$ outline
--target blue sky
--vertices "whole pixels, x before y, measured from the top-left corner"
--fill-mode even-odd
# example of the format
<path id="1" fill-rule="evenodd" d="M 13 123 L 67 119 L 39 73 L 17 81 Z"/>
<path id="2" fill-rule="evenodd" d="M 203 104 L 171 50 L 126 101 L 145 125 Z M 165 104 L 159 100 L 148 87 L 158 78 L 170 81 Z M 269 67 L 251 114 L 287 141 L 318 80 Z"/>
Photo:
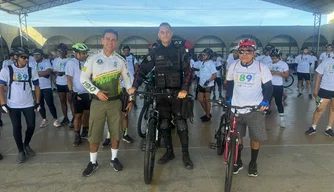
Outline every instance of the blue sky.
<path id="1" fill-rule="evenodd" d="M 172 26 L 296 26 L 294 25 L 308 26 L 313 25 L 313 15 L 310 13 L 265 2 L 258 0 L 236 0 L 234 1 L 222 0 L 129 0 L 84 0 L 82 1 L 45 10 L 29 14 L 28 19 L 28 25 L 33 27 L 42 26 L 105 26 L 156 26 L 165 21 L 169 22 Z M 18 17 L 0 11 L 0 22 L 18 26 Z M 322 25 L 328 21 L 325 14 L 322 20 Z"/>

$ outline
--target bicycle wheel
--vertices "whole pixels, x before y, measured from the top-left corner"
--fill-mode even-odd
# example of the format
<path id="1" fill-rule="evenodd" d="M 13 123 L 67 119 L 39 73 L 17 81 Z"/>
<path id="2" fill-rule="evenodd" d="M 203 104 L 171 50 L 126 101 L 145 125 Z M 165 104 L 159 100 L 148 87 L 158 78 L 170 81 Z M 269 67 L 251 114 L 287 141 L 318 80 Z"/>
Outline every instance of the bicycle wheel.
<path id="1" fill-rule="evenodd" d="M 217 153 L 218 155 L 222 155 L 224 152 L 225 147 L 225 143 L 226 127 L 228 122 L 226 113 L 221 116 L 221 119 L 219 127 L 216 134 L 216 145 Z"/>
<path id="2" fill-rule="evenodd" d="M 142 138 L 146 138 L 146 130 L 145 130 L 147 127 L 147 113 L 149 108 L 149 104 L 145 103 L 144 102 L 144 104 L 143 108 L 142 108 L 139 116 L 137 122 L 137 131 L 138 135 Z M 145 100 L 143 101 L 145 102 Z"/>
<path id="3" fill-rule="evenodd" d="M 293 85 L 294 81 L 294 78 L 292 74 L 290 74 L 288 78 L 283 80 L 283 87 L 286 88 L 287 88 Z"/>
<path id="4" fill-rule="evenodd" d="M 154 119 L 150 119 L 147 134 L 146 145 L 144 157 L 144 178 L 145 184 L 150 184 L 152 180 L 153 176 L 154 166 L 155 162 L 156 144 L 156 120 Z"/>
<path id="5" fill-rule="evenodd" d="M 228 160 L 226 168 L 225 183 L 225 192 L 230 192 L 231 190 L 232 184 L 233 170 L 235 157 L 236 149 L 236 137 L 235 135 L 231 135 L 231 139 L 229 143 L 228 154 Z"/>

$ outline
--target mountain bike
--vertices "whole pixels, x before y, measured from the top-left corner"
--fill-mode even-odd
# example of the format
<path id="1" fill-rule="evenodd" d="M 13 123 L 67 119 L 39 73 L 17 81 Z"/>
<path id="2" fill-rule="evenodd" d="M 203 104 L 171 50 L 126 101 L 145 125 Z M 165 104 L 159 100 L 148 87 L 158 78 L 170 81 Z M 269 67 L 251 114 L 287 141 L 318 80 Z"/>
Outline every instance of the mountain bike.
<path id="1" fill-rule="evenodd" d="M 237 106 L 232 106 L 225 100 L 210 100 L 212 102 L 219 105 L 227 111 L 221 116 L 221 120 L 218 129 L 215 134 L 217 151 L 218 154 L 224 154 L 224 164 L 226 164 L 225 182 L 225 186 L 224 191 L 227 192 L 231 192 L 234 165 L 237 165 L 238 152 L 239 144 L 239 135 L 237 131 L 237 120 L 239 116 L 238 109 L 246 109 L 250 112 L 252 111 L 256 111 L 260 108 L 257 106 L 245 106 L 241 107 Z"/>

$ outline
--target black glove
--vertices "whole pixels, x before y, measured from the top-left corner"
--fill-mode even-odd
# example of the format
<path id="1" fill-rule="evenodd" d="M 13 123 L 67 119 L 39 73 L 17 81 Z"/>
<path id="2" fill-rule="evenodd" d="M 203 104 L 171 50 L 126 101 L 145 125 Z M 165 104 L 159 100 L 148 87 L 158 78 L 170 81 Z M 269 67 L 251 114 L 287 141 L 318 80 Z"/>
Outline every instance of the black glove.
<path id="1" fill-rule="evenodd" d="M 208 86 L 209 82 L 210 81 L 206 81 L 204 84 L 204 86 Z"/>
<path id="2" fill-rule="evenodd" d="M 9 106 L 8 108 L 7 104 L 3 104 L 2 106 L 1 104 L 1 112 L 7 114 L 9 111 Z"/>
<path id="3" fill-rule="evenodd" d="M 74 90 L 69 91 L 70 95 L 71 93 L 72 99 L 76 99 L 78 95 L 78 93 L 73 91 Z"/>
<path id="4" fill-rule="evenodd" d="M 35 111 L 38 112 L 39 112 L 40 108 L 40 104 L 38 103 L 36 103 L 34 107 Z"/>

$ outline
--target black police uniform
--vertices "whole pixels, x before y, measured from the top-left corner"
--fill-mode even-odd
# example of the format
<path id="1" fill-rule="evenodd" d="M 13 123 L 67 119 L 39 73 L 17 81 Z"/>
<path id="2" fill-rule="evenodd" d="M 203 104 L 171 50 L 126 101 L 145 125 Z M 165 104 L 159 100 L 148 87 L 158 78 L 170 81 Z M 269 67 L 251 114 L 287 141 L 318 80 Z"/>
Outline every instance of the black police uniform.
<path id="1" fill-rule="evenodd" d="M 176 42 L 172 41 L 168 47 L 164 47 L 159 40 L 158 42 L 159 46 L 151 51 L 144 59 L 140 68 L 135 75 L 135 79 L 132 87 L 138 88 L 145 79 L 145 77 L 155 66 L 155 84 L 157 91 L 165 93 L 175 93 L 176 96 L 171 98 L 163 97 L 164 96 L 158 97 L 157 108 L 159 112 L 160 128 L 162 131 L 167 151 L 159 161 L 161 165 L 175 158 L 173 151 L 171 133 L 171 129 L 168 122 L 171 120 L 171 115 L 174 115 L 174 121 L 181 141 L 183 156 L 183 161 L 187 169 L 191 169 L 193 166 L 189 156 L 188 147 L 189 142 L 187 121 L 181 114 L 182 99 L 177 99 L 177 95 L 179 91 L 184 90 L 188 92 L 192 74 L 192 70 L 189 65 L 182 61 L 182 56 L 181 49 Z"/>

